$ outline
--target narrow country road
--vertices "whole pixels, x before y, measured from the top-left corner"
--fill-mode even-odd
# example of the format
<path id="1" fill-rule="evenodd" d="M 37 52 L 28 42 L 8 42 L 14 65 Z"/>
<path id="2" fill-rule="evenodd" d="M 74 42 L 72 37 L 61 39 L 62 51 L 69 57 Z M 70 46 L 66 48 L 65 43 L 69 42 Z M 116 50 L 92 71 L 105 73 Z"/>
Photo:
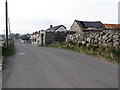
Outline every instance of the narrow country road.
<path id="1" fill-rule="evenodd" d="M 112 64 L 102 60 L 89 56 L 88 56 L 78 53 L 55 48 L 39 47 L 38 47 L 31 45 L 22 43 L 18 41 L 15 41 L 16 53 L 16 54 L 12 56 L 8 59 L 5 67 L 2 74 L 3 74 L 3 88 L 117 88 L 118 86 L 118 65 Z"/>

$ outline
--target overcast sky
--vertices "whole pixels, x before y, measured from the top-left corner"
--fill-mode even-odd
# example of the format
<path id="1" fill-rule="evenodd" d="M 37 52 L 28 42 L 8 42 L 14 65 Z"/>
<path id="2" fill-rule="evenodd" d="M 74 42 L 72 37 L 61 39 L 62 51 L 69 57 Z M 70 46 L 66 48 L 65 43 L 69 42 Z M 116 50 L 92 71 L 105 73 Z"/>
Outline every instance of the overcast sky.
<path id="1" fill-rule="evenodd" d="M 11 29 L 13 33 L 23 33 L 21 34 L 27 33 L 31 33 L 35 31 L 38 31 L 42 29 L 46 29 L 52 24 L 53 26 L 62 24 L 64 25 L 69 29 L 75 19 L 85 21 L 100 21 L 103 23 L 113 23 L 117 24 L 118 22 L 118 1 L 120 0 L 8 0 L 9 17 L 11 22 Z M 5 0 L 0 0 L 0 34 L 3 33 L 4 33 L 5 25 Z"/>

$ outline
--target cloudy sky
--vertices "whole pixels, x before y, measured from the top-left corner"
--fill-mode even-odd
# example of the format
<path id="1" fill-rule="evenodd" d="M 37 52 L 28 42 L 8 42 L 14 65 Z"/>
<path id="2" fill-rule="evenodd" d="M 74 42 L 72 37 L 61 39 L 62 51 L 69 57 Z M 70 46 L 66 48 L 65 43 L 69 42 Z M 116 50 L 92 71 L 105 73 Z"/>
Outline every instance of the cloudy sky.
<path id="1" fill-rule="evenodd" d="M 53 26 L 62 24 L 66 26 L 69 29 L 75 19 L 85 21 L 101 21 L 104 23 L 118 23 L 118 4 L 119 0 L 8 0 L 9 7 L 8 5 L 9 12 L 9 16 L 11 23 L 11 29 L 13 33 L 23 33 L 21 34 L 27 33 L 31 33 L 35 31 L 38 31 L 42 29 L 46 29 L 52 24 Z M 0 0 L 0 34 L 3 33 L 4 33 L 5 25 L 5 0 Z"/>

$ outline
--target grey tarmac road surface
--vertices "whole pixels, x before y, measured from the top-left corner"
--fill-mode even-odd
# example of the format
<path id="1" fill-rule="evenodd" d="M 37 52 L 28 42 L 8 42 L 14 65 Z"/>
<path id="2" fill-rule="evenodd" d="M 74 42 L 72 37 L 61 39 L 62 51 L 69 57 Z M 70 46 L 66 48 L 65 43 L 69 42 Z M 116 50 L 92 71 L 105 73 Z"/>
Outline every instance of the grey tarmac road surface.
<path id="1" fill-rule="evenodd" d="M 3 83 L 2 81 L 3 87 L 4 88 L 117 88 L 118 86 L 118 65 L 109 63 L 105 61 L 89 56 L 74 52 L 55 48 L 39 47 L 38 47 L 31 45 L 22 43 L 18 41 L 15 41 L 16 53 L 16 54 L 8 58 L 8 59 L 2 74 L 3 78 Z"/>

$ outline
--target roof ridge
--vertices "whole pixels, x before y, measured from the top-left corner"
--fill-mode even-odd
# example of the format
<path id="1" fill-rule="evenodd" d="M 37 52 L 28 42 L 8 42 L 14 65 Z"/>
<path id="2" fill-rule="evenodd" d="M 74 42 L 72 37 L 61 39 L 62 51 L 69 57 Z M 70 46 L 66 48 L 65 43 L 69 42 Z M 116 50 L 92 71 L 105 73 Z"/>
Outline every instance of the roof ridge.
<path id="1" fill-rule="evenodd" d="M 83 22 L 102 22 L 100 21 L 82 21 L 74 19 L 76 20 L 74 21 Z"/>
<path id="2" fill-rule="evenodd" d="M 55 30 L 62 26 L 66 28 L 64 25 L 58 25 L 54 26 L 51 28 L 46 29 L 49 30 L 54 29 Z"/>

